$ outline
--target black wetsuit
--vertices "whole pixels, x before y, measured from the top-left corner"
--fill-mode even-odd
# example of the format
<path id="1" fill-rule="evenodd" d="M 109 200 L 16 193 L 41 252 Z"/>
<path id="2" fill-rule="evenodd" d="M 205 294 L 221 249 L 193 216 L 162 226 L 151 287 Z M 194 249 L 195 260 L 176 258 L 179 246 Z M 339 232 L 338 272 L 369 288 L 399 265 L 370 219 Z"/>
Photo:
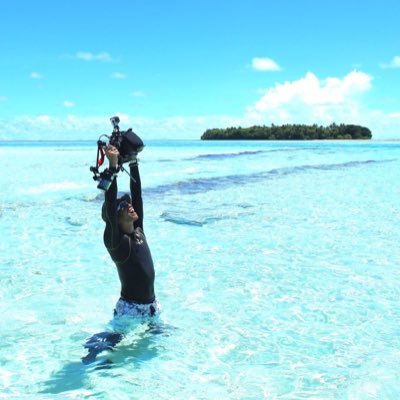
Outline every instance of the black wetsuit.
<path id="1" fill-rule="evenodd" d="M 143 205 L 141 193 L 141 182 L 137 164 L 131 164 L 130 173 L 135 181 L 131 180 L 130 188 L 131 192 L 132 204 L 139 218 L 134 224 L 134 232 L 128 235 L 121 232 L 118 223 L 117 200 L 117 181 L 115 177 L 105 196 L 105 215 L 102 214 L 106 222 L 106 227 L 104 233 L 104 243 L 117 267 L 121 285 L 121 298 L 128 302 L 143 304 L 150 304 L 155 301 L 154 282 L 155 275 L 153 261 L 143 229 Z M 106 331 L 94 335 L 85 342 L 84 347 L 88 350 L 88 354 L 81 359 L 84 364 L 89 364 L 95 361 L 97 355 L 105 350 L 113 349 L 124 337 L 123 333 L 112 331 Z M 110 361 L 106 360 L 106 364 Z"/>
<path id="2" fill-rule="evenodd" d="M 134 180 L 130 180 L 130 185 L 132 205 L 139 218 L 134 224 L 134 232 L 128 235 L 120 231 L 118 223 L 117 200 L 117 179 L 115 178 L 105 195 L 106 217 L 106 225 L 104 233 L 104 243 L 112 259 L 116 264 L 121 284 L 121 298 L 127 301 L 143 304 L 152 303 L 155 299 L 154 284 L 155 274 L 153 262 L 151 254 L 143 229 L 143 204 L 141 190 L 141 181 L 137 164 L 130 164 L 130 173 Z"/>

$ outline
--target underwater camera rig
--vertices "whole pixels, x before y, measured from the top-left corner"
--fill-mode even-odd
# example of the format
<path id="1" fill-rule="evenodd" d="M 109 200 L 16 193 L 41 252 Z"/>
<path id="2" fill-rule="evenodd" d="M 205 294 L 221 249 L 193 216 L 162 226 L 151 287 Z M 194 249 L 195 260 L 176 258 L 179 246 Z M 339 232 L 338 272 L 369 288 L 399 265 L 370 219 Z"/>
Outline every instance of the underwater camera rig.
<path id="1" fill-rule="evenodd" d="M 130 127 L 127 131 L 120 131 L 119 126 L 120 119 L 117 115 L 109 119 L 113 126 L 113 130 L 110 136 L 105 134 L 100 136 L 97 142 L 97 154 L 96 165 L 90 167 L 90 171 L 93 173 L 93 178 L 95 181 L 99 181 L 97 188 L 107 191 L 111 184 L 115 175 L 121 170 L 128 173 L 124 168 L 122 164 L 135 160 L 138 153 L 143 150 L 144 146 L 143 142 L 138 135 L 136 135 Z M 119 152 L 118 164 L 117 168 L 106 168 L 101 173 L 99 169 L 105 161 L 105 151 L 106 147 L 111 145 L 116 147 Z M 100 139 L 107 137 L 109 141 L 108 144 L 104 141 Z"/>

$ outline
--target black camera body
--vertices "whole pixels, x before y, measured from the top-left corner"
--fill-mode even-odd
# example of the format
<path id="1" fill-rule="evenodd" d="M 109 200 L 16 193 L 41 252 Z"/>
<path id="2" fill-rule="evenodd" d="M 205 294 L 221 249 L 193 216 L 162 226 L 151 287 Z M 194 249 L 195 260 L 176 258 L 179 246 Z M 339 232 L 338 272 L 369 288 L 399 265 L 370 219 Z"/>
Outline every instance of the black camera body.
<path id="1" fill-rule="evenodd" d="M 110 118 L 113 128 L 112 136 L 105 135 L 101 135 L 97 143 L 98 148 L 96 166 L 89 169 L 94 173 L 93 179 L 99 181 L 98 188 L 102 190 L 107 191 L 111 184 L 115 175 L 122 169 L 123 164 L 134 160 L 139 152 L 143 150 L 144 144 L 140 137 L 133 132 L 131 128 L 126 131 L 120 131 L 119 126 L 120 118 L 117 116 Z M 118 167 L 113 170 L 106 168 L 103 172 L 99 172 L 99 167 L 103 164 L 105 156 L 105 148 L 109 145 L 116 147 L 119 152 Z M 104 136 L 110 139 L 108 144 L 100 139 Z"/>

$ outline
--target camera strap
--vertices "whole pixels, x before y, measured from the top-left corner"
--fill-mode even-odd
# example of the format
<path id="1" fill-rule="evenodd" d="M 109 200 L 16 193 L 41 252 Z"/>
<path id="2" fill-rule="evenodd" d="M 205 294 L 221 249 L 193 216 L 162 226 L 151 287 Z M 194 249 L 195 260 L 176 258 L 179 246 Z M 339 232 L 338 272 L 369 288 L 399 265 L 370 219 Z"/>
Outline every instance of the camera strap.
<path id="1" fill-rule="evenodd" d="M 100 143 L 98 143 L 97 158 L 97 167 L 100 167 L 104 162 L 105 156 L 105 152 L 103 148 Z"/>

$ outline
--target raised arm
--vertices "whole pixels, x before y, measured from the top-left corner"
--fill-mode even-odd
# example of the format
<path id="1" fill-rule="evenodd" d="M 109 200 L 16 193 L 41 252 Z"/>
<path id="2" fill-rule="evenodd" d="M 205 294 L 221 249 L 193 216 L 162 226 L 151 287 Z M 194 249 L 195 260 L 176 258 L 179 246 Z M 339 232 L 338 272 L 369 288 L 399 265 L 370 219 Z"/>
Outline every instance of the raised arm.
<path id="1" fill-rule="evenodd" d="M 117 184 L 117 180 L 115 176 L 110 187 L 105 194 L 105 201 L 103 206 L 102 215 L 106 223 L 104 234 L 104 242 L 105 246 L 109 249 L 114 249 L 119 245 L 120 241 L 120 234 L 118 222 L 118 215 L 116 206 L 117 192 L 118 191 Z M 106 151 L 106 155 L 109 160 L 109 169 L 116 168 L 117 164 L 118 156 L 118 151 L 114 147 L 110 146 Z"/>
<path id="2" fill-rule="evenodd" d="M 103 206 L 102 215 L 106 223 L 106 226 L 104 232 L 104 242 L 105 246 L 109 249 L 114 249 L 119 245 L 120 239 L 120 233 L 118 223 L 118 217 L 116 208 L 117 186 L 117 182 L 115 177 L 109 189 L 105 192 L 105 201 Z"/>
<path id="3" fill-rule="evenodd" d="M 132 201 L 132 205 L 137 214 L 139 218 L 134 224 L 134 228 L 140 227 L 143 231 L 143 220 L 144 216 L 143 209 L 143 202 L 142 197 L 141 182 L 138 165 L 137 160 L 129 164 L 130 168 L 130 174 L 132 179 L 130 181 L 130 188 Z"/>

